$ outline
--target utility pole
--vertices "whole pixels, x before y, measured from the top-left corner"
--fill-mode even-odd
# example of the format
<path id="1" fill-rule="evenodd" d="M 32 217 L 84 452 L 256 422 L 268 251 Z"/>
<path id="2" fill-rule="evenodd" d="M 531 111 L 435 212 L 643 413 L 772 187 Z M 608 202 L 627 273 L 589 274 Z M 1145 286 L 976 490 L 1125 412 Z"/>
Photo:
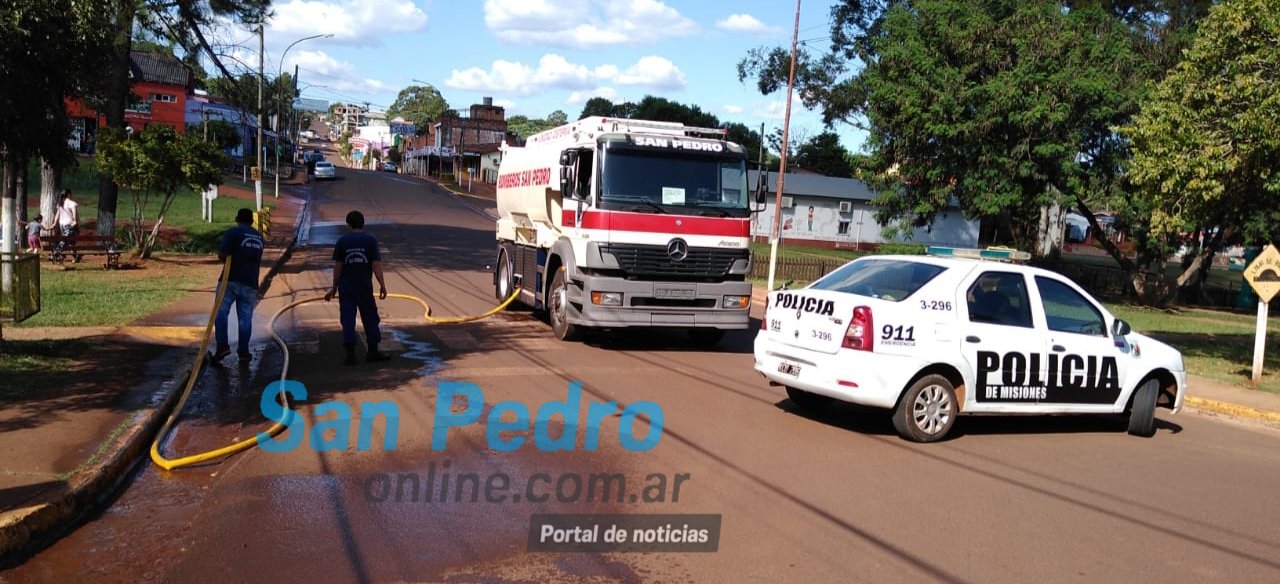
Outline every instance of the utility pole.
<path id="1" fill-rule="evenodd" d="M 789 143 L 789 125 L 793 92 L 800 16 L 801 0 L 797 0 L 791 55 L 790 69 L 783 126 L 779 173 L 771 241 L 770 261 L 767 284 L 768 291 L 774 290 L 774 282 L 776 271 L 778 242 L 779 244 L 782 211 L 781 207 L 784 189 L 787 154 Z"/>
<path id="2" fill-rule="evenodd" d="M 263 96 L 264 70 L 264 22 L 260 17 L 259 26 L 259 59 L 258 82 L 257 115 L 257 141 L 256 164 L 257 170 L 255 178 L 255 198 L 256 210 L 261 211 L 263 207 L 263 196 L 262 173 L 264 165 L 265 152 L 264 133 L 263 129 L 264 123 Z"/>

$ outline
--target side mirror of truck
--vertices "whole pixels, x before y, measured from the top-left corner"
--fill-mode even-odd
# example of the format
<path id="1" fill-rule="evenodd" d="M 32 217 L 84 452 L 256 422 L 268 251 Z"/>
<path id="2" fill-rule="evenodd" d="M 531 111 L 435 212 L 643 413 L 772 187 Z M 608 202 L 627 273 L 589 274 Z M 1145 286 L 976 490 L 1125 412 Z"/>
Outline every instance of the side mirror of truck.
<path id="1" fill-rule="evenodd" d="M 750 209 L 751 213 L 759 213 L 765 210 L 767 203 L 768 190 L 765 181 L 765 173 L 759 174 Z"/>
<path id="2" fill-rule="evenodd" d="M 1127 335 L 1132 332 L 1131 327 L 1127 322 L 1121 319 L 1117 319 L 1113 322 L 1112 331 L 1113 336 L 1119 337 Z"/>
<path id="3" fill-rule="evenodd" d="M 574 200 L 581 200 L 584 198 L 577 188 L 576 166 L 579 158 L 577 150 L 571 149 L 562 150 L 559 161 L 560 163 L 560 190 L 563 196 L 567 197 Z"/>
<path id="4" fill-rule="evenodd" d="M 560 191 L 563 196 L 572 199 L 577 199 L 576 184 L 576 178 L 574 175 L 574 168 L 571 166 L 560 166 Z"/>

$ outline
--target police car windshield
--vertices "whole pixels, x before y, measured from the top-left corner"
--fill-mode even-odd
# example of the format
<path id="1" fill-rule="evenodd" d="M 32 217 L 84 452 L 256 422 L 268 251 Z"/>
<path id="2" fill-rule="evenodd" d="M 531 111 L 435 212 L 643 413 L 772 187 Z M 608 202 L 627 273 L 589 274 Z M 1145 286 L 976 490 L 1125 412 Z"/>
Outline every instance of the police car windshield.
<path id="1" fill-rule="evenodd" d="M 747 178 L 744 160 L 697 155 L 685 155 L 614 148 L 608 148 L 603 156 L 600 186 L 601 203 L 633 206 L 640 202 L 662 206 L 675 213 L 698 213 L 697 208 L 726 211 L 734 215 L 746 216 L 748 208 Z"/>
<path id="2" fill-rule="evenodd" d="M 857 260 L 842 267 L 811 285 L 813 289 L 836 291 L 897 302 L 907 298 L 946 269 L 945 267 L 911 261 L 869 258 Z"/>

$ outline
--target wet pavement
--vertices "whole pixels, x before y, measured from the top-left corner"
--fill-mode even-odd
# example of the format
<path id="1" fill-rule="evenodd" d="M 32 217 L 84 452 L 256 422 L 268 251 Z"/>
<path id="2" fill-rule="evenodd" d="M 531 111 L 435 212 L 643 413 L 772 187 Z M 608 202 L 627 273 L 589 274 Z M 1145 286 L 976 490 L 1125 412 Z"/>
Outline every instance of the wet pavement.
<path id="1" fill-rule="evenodd" d="M 292 347 L 289 377 L 306 385 L 307 397 L 297 401 L 299 446 L 288 452 L 253 450 L 205 465 L 165 473 L 147 465 L 111 507 L 20 567 L 0 574 L 3 582 L 775 582 L 1280 581 L 1280 527 L 1271 511 L 1280 507 L 1280 450 L 1277 435 L 1193 416 L 1165 416 L 1151 441 L 1127 437 L 1122 419 L 963 419 L 954 440 L 925 447 L 900 441 L 883 413 L 840 405 L 820 414 L 804 414 L 751 370 L 751 331 L 731 334 L 716 348 L 698 347 L 681 334 L 660 332 L 593 336 L 583 343 L 562 343 L 530 312 L 515 310 L 485 321 L 448 327 L 425 325 L 414 302 L 380 302 L 390 363 L 343 366 L 336 303 L 308 303 L 280 317 L 278 327 Z M 474 314 L 492 307 L 493 224 L 432 187 L 343 169 L 338 181 L 316 185 L 310 245 L 296 252 L 259 308 L 254 359 L 244 369 L 230 356 L 224 368 L 207 370 L 165 451 L 185 454 L 226 444 L 267 427 L 258 405 L 264 388 L 277 377 L 284 357 L 261 330 L 269 316 L 290 302 L 323 294 L 331 279 L 329 248 L 348 209 L 359 208 L 371 219 L 369 231 L 382 240 L 390 290 L 427 297 L 436 315 Z M 432 449 L 433 434 L 444 413 L 436 404 L 444 381 L 472 382 L 485 398 L 482 421 L 502 402 L 518 402 L 531 410 L 567 398 L 571 382 L 582 382 L 581 405 L 657 403 L 665 414 L 661 439 L 652 451 L 631 451 L 621 446 L 625 424 L 616 412 L 601 419 L 594 451 L 580 425 L 568 451 L 542 452 L 528 426 L 496 432 L 504 440 L 526 439 L 514 452 L 496 449 L 486 426 L 476 423 L 447 431 L 447 449 Z M 540 513 L 607 514 L 718 514 L 723 519 L 719 549 L 713 553 L 529 553 L 531 518 Z M 360 450 L 361 412 L 390 403 L 396 413 L 394 450 L 383 448 L 392 424 L 385 415 L 370 418 L 367 450 Z M 623 476 L 618 496 L 591 498 L 573 486 L 594 476 Z M 501 501 L 489 501 L 488 481 L 513 484 Z M 651 419 L 630 422 L 633 437 L 648 432 Z M 554 417 L 546 435 L 559 438 L 567 427 Z M 460 415 L 465 405 L 455 398 L 446 409 Z M 321 451 L 313 441 L 349 446 Z M 678 498 L 671 487 L 686 474 Z M 344 407 L 353 419 L 335 422 Z M 663 490 L 643 489 L 661 479 Z"/>

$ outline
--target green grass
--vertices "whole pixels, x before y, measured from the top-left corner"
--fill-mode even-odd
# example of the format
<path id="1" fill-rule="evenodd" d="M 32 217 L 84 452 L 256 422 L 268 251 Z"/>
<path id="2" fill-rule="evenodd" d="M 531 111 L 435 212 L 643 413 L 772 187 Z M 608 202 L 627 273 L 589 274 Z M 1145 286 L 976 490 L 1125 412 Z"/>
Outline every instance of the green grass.
<path id="1" fill-rule="evenodd" d="M 68 270 L 43 270 L 41 274 L 41 312 L 16 326 L 21 327 L 120 326 L 134 321 L 181 297 L 188 288 L 199 283 L 206 277 L 204 271 L 194 266 L 178 266 L 162 269 L 150 267 L 142 270 L 105 270 L 92 265 L 80 269 Z M 153 262 L 148 266 L 159 266 L 159 262 Z"/>
<path id="2" fill-rule="evenodd" d="M 1167 343 L 1181 351 L 1189 373 L 1227 383 L 1280 393 L 1280 347 L 1271 346 L 1265 353 L 1263 379 L 1254 387 L 1249 380 L 1251 369 L 1255 328 L 1255 317 L 1231 312 L 1200 309 L 1172 311 L 1125 305 L 1109 305 L 1108 309 L 1116 316 L 1129 322 L 1133 329 Z M 1268 332 L 1280 330 L 1280 319 L 1269 319 Z"/>
<path id="3" fill-rule="evenodd" d="M 45 387 L 53 384 L 68 371 L 77 356 L 87 354 L 94 349 L 99 341 L 81 340 L 61 340 L 57 341 L 6 341 L 4 351 L 0 353 L 0 369 L 6 372 L 0 379 L 0 404 L 24 396 L 34 388 Z"/>
<path id="4" fill-rule="evenodd" d="M 214 201 L 214 223 L 201 220 L 201 202 L 198 194 L 185 189 L 179 192 L 165 217 L 162 231 L 167 228 L 179 229 L 185 232 L 185 240 L 161 243 L 154 251 L 170 251 L 184 253 L 214 253 L 222 232 L 234 225 L 234 217 L 237 210 L 246 206 L 247 201 L 231 197 L 220 197 Z M 98 211 L 98 171 L 94 158 L 78 158 L 78 164 L 63 173 L 63 186 L 72 190 L 79 207 L 81 223 L 96 222 Z M 125 238 L 132 219 L 134 197 L 130 191 L 121 190 L 117 206 L 117 235 Z M 28 188 L 30 208 L 38 212 L 40 187 L 38 166 L 31 175 Z M 162 196 L 152 195 L 146 207 L 145 220 L 149 223 L 155 220 L 162 201 Z M 242 185 L 242 181 L 227 175 L 227 185 Z M 264 199 L 264 206 L 269 208 L 274 205 Z M 250 182 L 247 189 L 254 188 Z"/>

